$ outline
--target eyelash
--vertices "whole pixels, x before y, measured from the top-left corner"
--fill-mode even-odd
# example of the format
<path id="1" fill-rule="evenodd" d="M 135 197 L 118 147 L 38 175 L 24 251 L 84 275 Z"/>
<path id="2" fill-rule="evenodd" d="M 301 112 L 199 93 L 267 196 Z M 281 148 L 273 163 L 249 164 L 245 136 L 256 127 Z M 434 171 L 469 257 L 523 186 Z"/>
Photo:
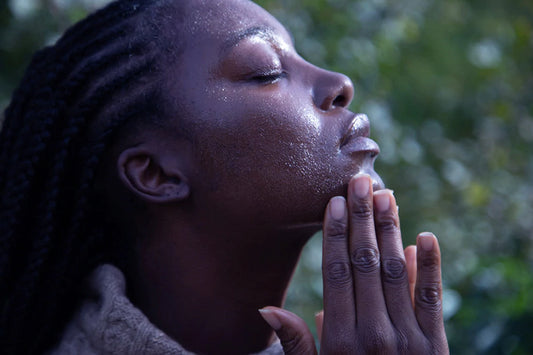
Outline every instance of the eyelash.
<path id="1" fill-rule="evenodd" d="M 275 83 L 286 76 L 286 72 L 282 71 L 278 72 L 272 72 L 254 76 L 252 79 L 254 81 L 261 84 L 271 84 Z"/>

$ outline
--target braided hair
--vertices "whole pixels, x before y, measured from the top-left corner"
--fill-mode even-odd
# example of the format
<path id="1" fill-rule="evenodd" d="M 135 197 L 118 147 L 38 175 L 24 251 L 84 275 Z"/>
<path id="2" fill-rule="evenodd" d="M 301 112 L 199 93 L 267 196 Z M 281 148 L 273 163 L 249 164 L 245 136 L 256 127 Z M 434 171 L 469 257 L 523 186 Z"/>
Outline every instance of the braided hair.
<path id="1" fill-rule="evenodd" d="M 135 121 L 167 117 L 161 87 L 161 70 L 164 58 L 175 58 L 180 48 L 170 48 L 161 29 L 165 24 L 179 22 L 171 18 L 165 7 L 177 8 L 171 0 L 118 0 L 91 15 L 69 29 L 57 43 L 36 53 L 6 111 L 0 139 L 0 353 L 43 353 L 57 342 L 62 330 L 76 308 L 81 281 L 99 264 L 121 258 L 108 232 L 98 221 L 93 186 L 98 168 L 106 151 L 120 130 Z"/>

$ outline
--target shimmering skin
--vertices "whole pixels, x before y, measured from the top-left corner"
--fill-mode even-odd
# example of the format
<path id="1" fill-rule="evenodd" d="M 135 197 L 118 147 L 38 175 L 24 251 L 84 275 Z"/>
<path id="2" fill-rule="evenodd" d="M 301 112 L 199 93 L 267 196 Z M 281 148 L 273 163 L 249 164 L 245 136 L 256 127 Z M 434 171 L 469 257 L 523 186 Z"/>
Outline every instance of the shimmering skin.
<path id="1" fill-rule="evenodd" d="M 363 171 L 371 175 L 377 188 L 383 184 L 372 167 L 379 148 L 370 138 L 366 120 L 358 118 L 352 131 L 356 114 L 346 109 L 353 97 L 353 84 L 346 76 L 313 66 L 297 54 L 285 29 L 269 14 L 252 2 L 240 0 L 190 0 L 181 2 L 179 13 L 168 12 L 161 34 L 170 41 L 168 48 L 181 48 L 179 55 L 164 58 L 165 67 L 162 85 L 170 115 L 161 119 L 157 125 L 145 125 L 115 145 L 113 157 L 118 156 L 116 186 L 108 182 L 117 228 L 136 240 L 133 266 L 127 273 L 132 300 L 153 323 L 188 349 L 200 353 L 251 353 L 265 348 L 272 340 L 272 330 L 256 310 L 267 305 L 280 307 L 305 242 L 320 228 L 329 198 L 345 194 L 351 177 Z"/>
<path id="2" fill-rule="evenodd" d="M 353 96 L 353 84 L 346 76 L 321 69 L 307 62 L 296 53 L 288 33 L 279 22 L 259 7 L 249 2 L 236 0 L 232 6 L 215 1 L 204 1 L 193 3 L 188 11 L 191 15 L 186 25 L 193 33 L 186 43 L 186 54 L 169 77 L 169 94 L 180 101 L 179 110 L 175 122 L 191 128 L 194 136 L 192 161 L 196 168 L 190 180 L 196 203 L 209 206 L 209 218 L 230 219 L 236 210 L 247 221 L 284 228 L 320 224 L 327 201 L 334 195 L 344 194 L 350 177 L 361 171 L 374 176 L 376 186 L 381 186 L 381 181 L 373 169 L 375 154 L 365 150 L 364 143 L 348 149 L 339 149 L 339 145 L 348 130 L 355 115 L 346 109 Z"/>

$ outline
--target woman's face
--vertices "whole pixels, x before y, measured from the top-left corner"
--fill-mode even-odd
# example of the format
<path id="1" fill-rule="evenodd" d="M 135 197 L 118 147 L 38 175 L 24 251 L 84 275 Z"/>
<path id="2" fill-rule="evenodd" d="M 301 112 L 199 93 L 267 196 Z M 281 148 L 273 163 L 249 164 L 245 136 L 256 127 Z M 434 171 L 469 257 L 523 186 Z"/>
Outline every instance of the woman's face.
<path id="1" fill-rule="evenodd" d="M 185 47 L 182 57 L 168 75 L 169 89 L 167 93 L 177 108 L 177 117 L 171 122 L 187 127 L 192 143 L 191 165 L 188 178 L 195 207 L 208 220 L 218 220 L 234 224 L 235 219 L 256 225 L 271 225 L 276 228 L 296 228 L 320 223 L 328 200 L 333 196 L 345 194 L 347 183 L 352 176 L 360 172 L 368 173 L 374 178 L 376 186 L 381 186 L 382 182 L 372 167 L 379 147 L 368 138 L 369 128 L 366 116 L 353 113 L 346 109 L 353 97 L 353 85 L 346 76 L 313 66 L 298 55 L 286 30 L 277 20 L 255 4 L 242 0 L 208 1 L 191 1 L 187 13 Z"/>

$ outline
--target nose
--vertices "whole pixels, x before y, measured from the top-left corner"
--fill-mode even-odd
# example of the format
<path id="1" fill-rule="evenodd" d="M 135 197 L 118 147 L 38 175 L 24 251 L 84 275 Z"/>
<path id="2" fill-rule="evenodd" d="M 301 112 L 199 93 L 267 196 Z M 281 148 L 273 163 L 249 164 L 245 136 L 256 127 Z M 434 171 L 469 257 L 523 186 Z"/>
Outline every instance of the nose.
<path id="1" fill-rule="evenodd" d="M 324 111 L 328 111 L 338 107 L 347 107 L 352 101 L 354 94 L 354 87 L 352 82 L 346 75 L 321 69 L 319 75 L 317 75 L 313 91 L 313 98 L 316 106 Z"/>

